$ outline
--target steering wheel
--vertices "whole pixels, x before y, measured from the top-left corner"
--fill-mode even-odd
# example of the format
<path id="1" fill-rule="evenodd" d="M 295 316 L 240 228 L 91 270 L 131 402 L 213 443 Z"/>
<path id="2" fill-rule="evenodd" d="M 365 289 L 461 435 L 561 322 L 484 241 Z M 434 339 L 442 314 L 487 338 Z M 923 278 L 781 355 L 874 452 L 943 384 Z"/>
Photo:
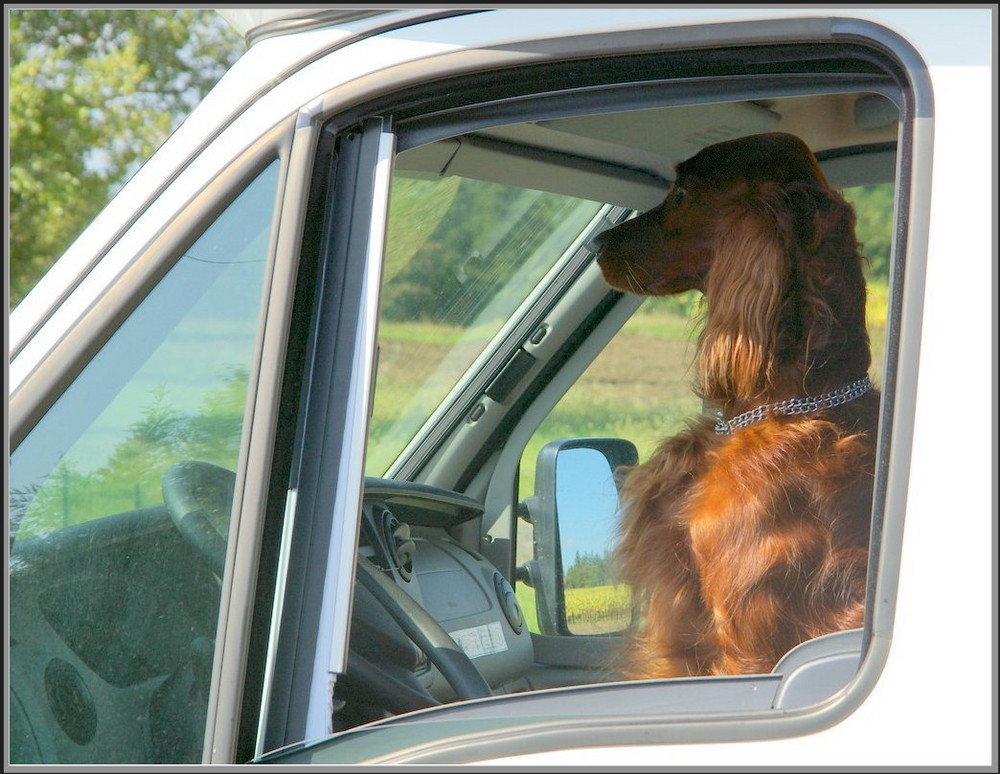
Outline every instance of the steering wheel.
<path id="1" fill-rule="evenodd" d="M 167 509 L 177 529 L 191 543 L 220 580 L 224 571 L 230 519 L 235 487 L 235 473 L 210 463 L 195 461 L 183 461 L 171 466 L 162 477 L 162 492 Z"/>
<path id="2" fill-rule="evenodd" d="M 168 469 L 162 479 L 163 498 L 171 518 L 183 536 L 190 542 L 220 579 L 224 570 L 230 517 L 235 486 L 235 473 L 213 464 L 197 461 L 182 461 Z M 460 699 L 469 699 L 492 695 L 490 687 L 473 663 L 438 622 L 369 560 L 358 554 L 356 572 L 357 582 L 362 585 L 415 645 L 438 669 Z M 350 674 L 352 660 L 360 666 L 353 677 L 364 684 L 379 680 L 378 670 L 365 669 L 371 663 L 359 657 L 349 660 L 348 670 Z M 398 711 L 436 703 L 423 687 L 416 687 L 417 698 L 410 696 Z M 379 693 L 385 694 L 385 684 L 379 684 Z"/>

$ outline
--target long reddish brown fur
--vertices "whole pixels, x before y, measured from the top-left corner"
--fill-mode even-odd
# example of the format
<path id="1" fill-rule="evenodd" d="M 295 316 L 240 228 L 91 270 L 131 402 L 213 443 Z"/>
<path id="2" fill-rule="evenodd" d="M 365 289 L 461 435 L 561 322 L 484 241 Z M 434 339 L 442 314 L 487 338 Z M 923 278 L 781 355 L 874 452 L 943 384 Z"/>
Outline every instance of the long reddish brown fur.
<path id="1" fill-rule="evenodd" d="M 631 585 L 644 619 L 631 637 L 620 671 L 629 679 L 768 672 L 792 646 L 816 636 L 863 625 L 879 395 L 875 390 L 842 406 L 798 416 L 774 416 L 727 434 L 716 434 L 713 418 L 697 418 L 681 433 L 664 441 L 649 460 L 629 470 L 622 488 L 623 520 L 615 560 L 622 580 Z M 826 181 L 811 150 L 795 136 L 775 132 L 712 145 L 677 166 L 675 185 L 660 206 L 599 236 L 600 266 L 609 285 L 634 294 L 665 295 L 699 288 L 704 294 L 707 312 L 698 348 L 698 390 L 727 419 L 753 408 L 789 398 L 815 396 L 844 387 L 867 374 L 871 357 L 865 318 L 866 287 L 852 208 Z"/>

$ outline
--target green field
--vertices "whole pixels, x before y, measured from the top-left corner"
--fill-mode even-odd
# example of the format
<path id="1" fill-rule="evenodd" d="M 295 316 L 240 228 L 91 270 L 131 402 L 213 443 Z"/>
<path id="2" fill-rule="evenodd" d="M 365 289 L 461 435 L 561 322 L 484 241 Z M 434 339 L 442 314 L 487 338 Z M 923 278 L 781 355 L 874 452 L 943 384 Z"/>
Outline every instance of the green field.
<path id="1" fill-rule="evenodd" d="M 566 621 L 570 632 L 574 634 L 587 634 L 606 633 L 620 631 L 627 627 L 631 618 L 631 597 L 628 587 L 607 585 L 587 588 L 565 589 Z M 539 632 L 534 590 L 522 584 L 517 584 L 516 595 L 523 612 L 529 631 Z"/>

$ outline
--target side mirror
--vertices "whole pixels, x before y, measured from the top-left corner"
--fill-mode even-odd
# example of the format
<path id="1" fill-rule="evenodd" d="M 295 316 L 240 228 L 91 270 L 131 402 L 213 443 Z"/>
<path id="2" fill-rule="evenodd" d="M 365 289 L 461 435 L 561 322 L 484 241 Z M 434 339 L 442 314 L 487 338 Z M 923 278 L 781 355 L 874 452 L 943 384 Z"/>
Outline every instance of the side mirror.
<path id="1" fill-rule="evenodd" d="M 610 559 L 618 525 L 618 469 L 638 463 L 637 449 L 630 441 L 610 438 L 577 438 L 553 441 L 540 450 L 536 464 L 535 495 L 524 504 L 520 514 L 533 524 L 534 558 L 525 570 L 526 580 L 534 588 L 539 628 L 543 634 L 596 634 L 620 631 L 629 625 L 631 618 L 631 602 L 628 590 L 615 584 Z"/>

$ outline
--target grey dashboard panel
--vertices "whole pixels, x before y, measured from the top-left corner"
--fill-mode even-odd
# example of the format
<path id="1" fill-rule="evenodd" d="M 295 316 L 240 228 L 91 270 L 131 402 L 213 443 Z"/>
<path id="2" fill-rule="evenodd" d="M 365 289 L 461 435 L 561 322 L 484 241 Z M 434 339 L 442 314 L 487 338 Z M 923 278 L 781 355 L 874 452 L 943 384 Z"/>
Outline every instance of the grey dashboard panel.
<path id="1" fill-rule="evenodd" d="M 496 687 L 520 677 L 531 668 L 533 655 L 531 638 L 516 602 L 510 603 L 514 593 L 491 564 L 449 541 L 418 540 L 414 563 L 414 574 L 424 606 L 468 655 L 490 685 Z"/>
<path id="2" fill-rule="evenodd" d="M 453 526 L 482 514 L 484 509 L 479 501 L 466 495 L 423 484 L 368 477 L 365 482 L 365 499 L 369 501 L 381 501 L 403 521 L 416 525 L 430 527 L 446 527 Z"/>
<path id="3" fill-rule="evenodd" d="M 361 552 L 369 557 L 432 616 L 470 658 L 493 689 L 524 674 L 531 667 L 533 656 L 531 639 L 512 588 L 499 571 L 483 557 L 450 538 L 445 529 L 482 514 L 482 505 L 474 498 L 427 485 L 370 478 L 366 480 Z M 442 702 L 456 698 L 453 689 L 432 666 L 418 676 L 433 696 Z"/>

